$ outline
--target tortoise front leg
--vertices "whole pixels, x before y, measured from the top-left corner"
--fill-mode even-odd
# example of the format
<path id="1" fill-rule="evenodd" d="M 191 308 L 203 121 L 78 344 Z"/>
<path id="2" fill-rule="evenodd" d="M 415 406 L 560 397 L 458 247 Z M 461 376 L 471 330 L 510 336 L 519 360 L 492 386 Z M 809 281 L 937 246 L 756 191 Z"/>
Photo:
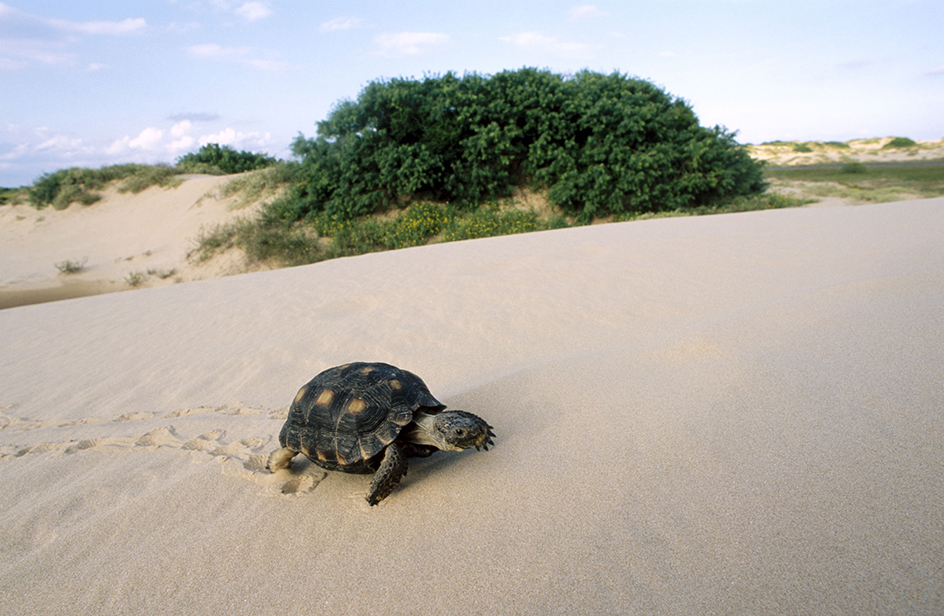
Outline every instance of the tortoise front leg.
<path id="1" fill-rule="evenodd" d="M 282 447 L 282 448 L 272 453 L 269 458 L 267 465 L 267 469 L 274 473 L 279 470 L 289 467 L 292 459 L 296 456 L 298 452 L 287 447 Z"/>
<path id="2" fill-rule="evenodd" d="M 386 449 L 382 463 L 374 475 L 367 498 L 368 502 L 372 507 L 389 495 L 407 472 L 408 465 L 405 457 L 396 443 L 391 443 Z"/>

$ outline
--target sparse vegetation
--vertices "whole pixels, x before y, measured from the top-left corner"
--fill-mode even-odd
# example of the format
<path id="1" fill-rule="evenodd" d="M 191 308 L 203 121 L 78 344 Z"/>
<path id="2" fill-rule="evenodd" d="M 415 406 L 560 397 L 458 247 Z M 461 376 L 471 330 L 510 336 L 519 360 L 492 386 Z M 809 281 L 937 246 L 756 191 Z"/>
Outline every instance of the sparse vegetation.
<path id="1" fill-rule="evenodd" d="M 63 274 L 74 274 L 83 270 L 88 260 L 87 257 L 80 261 L 74 261 L 68 260 L 55 264 L 56 268 Z"/>
<path id="2" fill-rule="evenodd" d="M 236 209 L 242 209 L 262 199 L 277 193 L 295 180 L 298 167 L 296 163 L 281 161 L 271 166 L 246 173 L 232 179 L 223 186 L 220 192 L 223 197 L 239 195 L 239 199 L 231 208 Z"/>
<path id="3" fill-rule="evenodd" d="M 124 164 L 93 169 L 76 167 L 44 174 L 27 190 L 28 198 L 31 204 L 38 209 L 50 206 L 58 210 L 64 209 L 76 202 L 89 206 L 102 198 L 96 191 L 104 188 L 110 181 L 123 180 L 119 187 L 119 191 L 137 193 L 152 185 L 171 186 L 179 184 L 175 170 L 167 165 Z"/>
<path id="4" fill-rule="evenodd" d="M 148 188 L 155 185 L 168 188 L 172 188 L 180 185 L 183 181 L 177 176 L 178 171 L 168 165 L 142 165 L 131 174 L 124 178 L 118 187 L 118 192 L 131 192 L 135 194 L 139 193 Z"/>
<path id="5" fill-rule="evenodd" d="M 11 204 L 16 204 L 24 200 L 25 200 L 25 190 L 21 188 L 8 188 L 0 187 L 0 206 Z"/>
<path id="6" fill-rule="evenodd" d="M 806 167 L 772 168 L 765 172 L 774 185 L 783 184 L 801 185 L 804 193 L 819 197 L 841 197 L 857 202 L 888 202 L 916 196 L 925 198 L 944 196 L 944 163 L 903 164 L 899 165 L 867 165 L 860 163 L 850 163 L 840 166 L 810 168 Z"/>
<path id="7" fill-rule="evenodd" d="M 140 285 L 144 282 L 145 276 L 139 272 L 133 271 L 128 274 L 125 278 L 125 282 L 132 287 L 136 287 Z"/>

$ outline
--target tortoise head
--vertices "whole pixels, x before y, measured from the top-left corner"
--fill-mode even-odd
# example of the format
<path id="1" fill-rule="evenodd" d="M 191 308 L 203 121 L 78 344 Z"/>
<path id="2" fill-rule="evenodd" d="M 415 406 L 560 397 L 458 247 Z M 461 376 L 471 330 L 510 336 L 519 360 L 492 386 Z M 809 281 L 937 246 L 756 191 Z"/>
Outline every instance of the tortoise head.
<path id="1" fill-rule="evenodd" d="M 433 416 L 431 435 L 440 449 L 456 451 L 463 450 L 473 447 L 488 450 L 488 446 L 493 444 L 492 437 L 496 436 L 492 431 L 492 427 L 481 418 L 474 414 L 458 410 L 444 411 Z"/>

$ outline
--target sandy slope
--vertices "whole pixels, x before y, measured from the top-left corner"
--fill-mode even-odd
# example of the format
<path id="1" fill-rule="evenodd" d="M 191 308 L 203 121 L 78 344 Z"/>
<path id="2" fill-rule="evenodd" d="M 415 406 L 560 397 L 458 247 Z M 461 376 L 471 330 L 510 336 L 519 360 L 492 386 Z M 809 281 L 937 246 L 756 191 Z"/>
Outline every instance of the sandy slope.
<path id="1" fill-rule="evenodd" d="M 0 613 L 321 613 L 938 614 L 944 609 L 944 390 L 944 198 L 864 206 L 811 208 L 615 224 L 423 247 L 284 269 L 0 311 L 0 479 Z M 375 509 L 363 502 L 369 477 L 323 473 L 299 460 L 293 470 L 270 476 L 261 469 L 296 389 L 322 368 L 355 359 L 386 361 L 419 372 L 444 403 L 480 414 L 495 426 L 497 447 L 486 453 L 441 454 L 413 464 L 402 486 Z"/>
<path id="2" fill-rule="evenodd" d="M 233 211 L 232 206 L 238 197 L 220 198 L 218 189 L 234 176 L 186 176 L 186 180 L 177 188 L 152 187 L 138 194 L 118 193 L 116 184 L 102 192 L 103 199 L 88 207 L 75 203 L 65 210 L 57 211 L 50 207 L 38 210 L 27 204 L 0 207 L 0 308 L 20 303 L 17 298 L 44 294 L 53 298 L 87 295 L 91 293 L 130 289 L 126 279 L 136 273 L 142 276 L 141 287 L 158 286 L 246 271 L 245 262 L 233 255 L 202 266 L 187 259 L 201 230 L 252 213 L 252 208 Z M 55 265 L 66 261 L 85 264 L 78 274 L 61 274 Z"/>

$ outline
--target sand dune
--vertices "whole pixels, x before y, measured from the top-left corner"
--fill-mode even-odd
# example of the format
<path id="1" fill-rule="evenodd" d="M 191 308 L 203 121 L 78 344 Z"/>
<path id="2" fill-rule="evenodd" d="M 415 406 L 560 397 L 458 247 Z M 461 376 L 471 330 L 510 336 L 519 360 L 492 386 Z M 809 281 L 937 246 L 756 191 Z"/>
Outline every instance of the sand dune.
<path id="1" fill-rule="evenodd" d="M 203 264 L 188 259 L 202 230 L 253 213 L 254 208 L 232 209 L 239 196 L 220 197 L 220 188 L 235 176 L 183 176 L 185 181 L 178 187 L 169 189 L 153 186 L 138 194 L 118 193 L 116 183 L 102 191 L 102 199 L 89 207 L 75 203 L 60 212 L 50 207 L 38 210 L 27 204 L 0 207 L 0 308 L 130 289 L 127 279 L 134 274 L 140 275 L 140 286 L 149 287 L 214 277 L 248 270 L 247 264 L 235 254 Z M 59 272 L 56 265 L 67 261 L 84 265 L 80 272 L 66 275 Z"/>
<path id="2" fill-rule="evenodd" d="M 284 269 L 0 311 L 0 472 L 4 494 L 0 510 L 0 613 L 311 613 L 940 614 L 944 600 L 944 198 L 854 207 L 824 207 L 614 224 L 423 247 Z M 297 388 L 325 367 L 359 359 L 392 363 L 419 373 L 444 403 L 482 415 L 496 428 L 496 448 L 415 460 L 399 489 L 375 508 L 363 501 L 370 477 L 328 473 L 297 459 L 292 470 L 269 475 L 262 468 Z"/>

